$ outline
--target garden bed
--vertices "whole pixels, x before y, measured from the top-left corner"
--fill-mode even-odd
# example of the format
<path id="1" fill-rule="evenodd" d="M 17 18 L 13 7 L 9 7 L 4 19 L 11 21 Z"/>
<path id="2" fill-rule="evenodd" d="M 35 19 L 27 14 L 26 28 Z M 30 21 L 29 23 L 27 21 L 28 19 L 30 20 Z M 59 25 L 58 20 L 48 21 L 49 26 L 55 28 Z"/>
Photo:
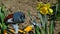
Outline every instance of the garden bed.
<path id="1" fill-rule="evenodd" d="M 5 6 L 6 8 L 9 11 L 8 13 L 10 14 L 18 11 L 22 11 L 23 13 L 25 13 L 26 19 L 25 23 L 22 24 L 19 24 L 19 27 L 22 29 L 23 28 L 27 26 L 30 25 L 30 22 L 29 21 L 30 19 L 29 20 L 28 13 L 27 12 L 29 10 L 31 11 L 31 13 L 33 16 L 37 17 L 37 13 L 36 12 L 37 10 L 36 10 L 36 7 L 38 2 L 37 0 L 33 1 L 31 0 L 31 1 L 28 1 L 28 0 L 16 0 L 16 1 L 15 0 L 2 0 L 2 2 Z M 54 34 L 58 34 L 58 32 L 60 32 L 60 21 L 56 21 L 55 31 L 54 31 Z M 36 19 L 38 23 L 39 22 L 39 19 Z M 52 1 L 50 2 L 51 3 Z M 0 3 L 1 6 L 1 3 Z M 1 1 L 0 1 L 1 2 Z M 34 17 L 33 17 L 34 18 Z"/>

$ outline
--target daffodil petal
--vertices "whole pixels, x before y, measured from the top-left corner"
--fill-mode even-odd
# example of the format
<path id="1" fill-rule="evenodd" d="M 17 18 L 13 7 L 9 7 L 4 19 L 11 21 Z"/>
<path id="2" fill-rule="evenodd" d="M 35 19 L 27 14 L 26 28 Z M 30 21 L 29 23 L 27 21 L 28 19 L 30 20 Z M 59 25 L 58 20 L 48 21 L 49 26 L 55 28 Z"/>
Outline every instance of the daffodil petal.
<path id="1" fill-rule="evenodd" d="M 39 2 L 37 6 L 37 10 L 38 9 L 44 4 L 41 2 Z"/>
<path id="2" fill-rule="evenodd" d="M 49 14 L 52 14 L 53 13 L 53 9 L 50 8 L 49 10 Z"/>
<path id="3" fill-rule="evenodd" d="M 51 7 L 49 3 L 48 3 L 43 6 L 46 6 L 48 8 L 50 8 Z"/>

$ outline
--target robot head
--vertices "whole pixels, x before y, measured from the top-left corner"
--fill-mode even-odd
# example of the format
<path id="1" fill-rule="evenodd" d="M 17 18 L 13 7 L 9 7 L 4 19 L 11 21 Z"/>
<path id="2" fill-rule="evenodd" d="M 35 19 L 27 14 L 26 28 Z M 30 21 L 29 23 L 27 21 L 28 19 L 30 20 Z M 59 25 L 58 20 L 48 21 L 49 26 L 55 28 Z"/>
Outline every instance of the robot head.
<path id="1" fill-rule="evenodd" d="M 13 21 L 16 23 L 24 23 L 25 19 L 25 14 L 22 12 L 15 12 L 13 15 Z"/>

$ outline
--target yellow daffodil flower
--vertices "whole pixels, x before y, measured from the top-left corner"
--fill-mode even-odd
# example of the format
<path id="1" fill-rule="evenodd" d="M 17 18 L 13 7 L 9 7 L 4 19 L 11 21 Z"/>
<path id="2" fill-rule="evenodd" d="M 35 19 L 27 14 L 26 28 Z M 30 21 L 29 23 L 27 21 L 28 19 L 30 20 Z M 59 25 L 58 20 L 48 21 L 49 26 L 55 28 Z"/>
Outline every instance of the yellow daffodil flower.
<path id="1" fill-rule="evenodd" d="M 39 4 L 38 2 L 37 10 L 39 10 L 41 14 L 52 14 L 53 12 L 53 10 L 49 7 L 51 7 L 49 3 L 45 4 L 41 2 Z"/>

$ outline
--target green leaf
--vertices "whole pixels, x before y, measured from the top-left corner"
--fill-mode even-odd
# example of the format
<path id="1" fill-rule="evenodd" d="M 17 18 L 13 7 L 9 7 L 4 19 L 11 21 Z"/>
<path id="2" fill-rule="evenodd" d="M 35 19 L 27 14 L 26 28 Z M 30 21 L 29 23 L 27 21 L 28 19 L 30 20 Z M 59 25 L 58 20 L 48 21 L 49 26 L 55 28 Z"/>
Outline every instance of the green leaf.
<path id="1" fill-rule="evenodd" d="M 60 14 L 57 14 L 56 16 L 56 20 L 60 20 Z"/>
<path id="2" fill-rule="evenodd" d="M 6 17 L 8 13 L 6 9 L 5 10 L 5 6 L 2 6 L 1 11 Z"/>
<path id="3" fill-rule="evenodd" d="M 0 25 L 1 27 L 1 23 L 0 21 Z"/>
<path id="4" fill-rule="evenodd" d="M 1 6 L 0 8 L 0 14 L 1 12 Z"/>
<path id="5" fill-rule="evenodd" d="M 36 25 L 35 30 L 36 34 L 40 34 L 40 30 L 39 32 L 40 28 L 37 26 Z"/>
<path id="6" fill-rule="evenodd" d="M 45 26 L 44 15 L 41 15 L 39 12 L 38 14 L 38 18 L 40 18 L 40 21 L 42 24 L 41 34 L 45 34 Z"/>
<path id="7" fill-rule="evenodd" d="M 43 18 L 41 14 L 39 13 L 38 12 L 38 17 L 39 17 L 42 24 L 42 26 L 45 30 L 45 23 Z"/>
<path id="8" fill-rule="evenodd" d="M 0 9 L 0 15 L 1 27 L 3 32 L 7 27 L 5 24 L 4 20 L 5 18 L 5 14 L 1 11 L 3 11 L 1 6 Z"/>
<path id="9" fill-rule="evenodd" d="M 4 20 L 5 17 L 3 13 L 0 13 L 0 17 L 3 24 Z"/>
<path id="10" fill-rule="evenodd" d="M 4 22 L 3 24 L 2 22 L 2 26 L 4 27 L 1 27 L 5 30 L 7 27 Z"/>
<path id="11" fill-rule="evenodd" d="M 46 15 L 44 15 L 45 27 L 45 33 L 48 34 L 48 25 L 47 27 L 48 23 L 48 16 Z"/>
<path id="12" fill-rule="evenodd" d="M 53 34 L 54 28 L 53 21 L 50 22 L 49 34 Z"/>

